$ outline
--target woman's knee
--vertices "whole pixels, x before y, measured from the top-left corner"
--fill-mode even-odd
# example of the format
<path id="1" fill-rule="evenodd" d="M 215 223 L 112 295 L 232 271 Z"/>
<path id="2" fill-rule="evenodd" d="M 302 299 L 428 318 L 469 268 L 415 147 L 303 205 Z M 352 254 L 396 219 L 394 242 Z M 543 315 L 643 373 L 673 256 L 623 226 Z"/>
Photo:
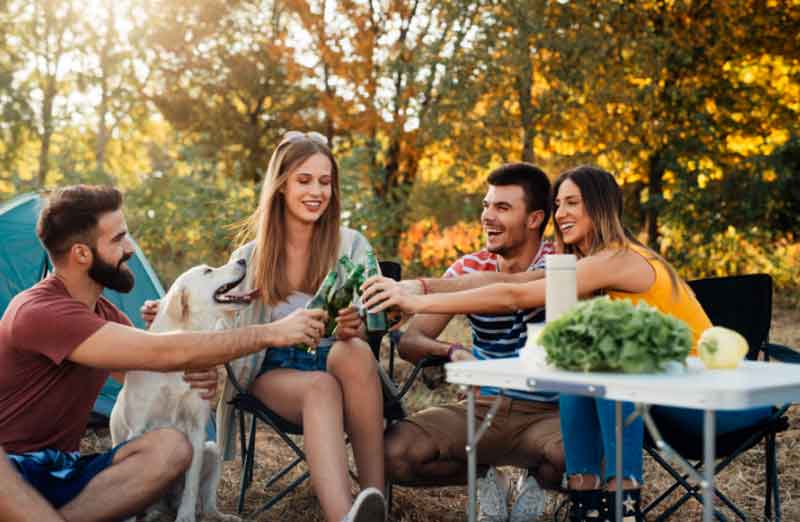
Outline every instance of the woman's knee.
<path id="1" fill-rule="evenodd" d="M 332 375 L 326 372 L 313 372 L 311 376 L 303 396 L 303 401 L 304 407 L 310 405 L 318 406 L 319 405 L 331 406 L 335 404 L 341 404 L 342 400 L 342 390 L 338 380 Z"/>
<path id="2" fill-rule="evenodd" d="M 352 382 L 377 381 L 377 362 L 368 344 L 359 338 L 353 338 L 346 341 L 337 341 L 331 351 L 328 361 L 328 370 L 342 380 Z"/>

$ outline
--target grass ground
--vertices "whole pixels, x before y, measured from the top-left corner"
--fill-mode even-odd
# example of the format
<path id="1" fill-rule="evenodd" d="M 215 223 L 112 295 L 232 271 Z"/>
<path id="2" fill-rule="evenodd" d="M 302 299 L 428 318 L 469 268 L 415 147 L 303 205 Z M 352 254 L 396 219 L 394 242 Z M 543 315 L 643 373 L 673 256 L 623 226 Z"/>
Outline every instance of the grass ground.
<path id="1" fill-rule="evenodd" d="M 264 492 L 262 485 L 265 479 L 291 459 L 290 453 L 275 435 L 261 428 L 257 437 L 258 456 L 255 469 L 255 482 L 248 493 L 244 510 L 245 519 L 257 521 L 278 520 L 285 522 L 314 522 L 324 520 L 315 497 L 308 481 L 270 510 L 255 517 L 246 516 L 260 506 L 277 487 Z M 466 492 L 464 487 L 421 489 L 395 488 L 391 519 L 396 522 L 448 522 L 465 520 Z M 743 508 L 751 520 L 762 520 L 764 481 L 763 465 L 765 449 L 760 445 L 748 452 L 719 476 L 718 486 Z M 778 436 L 778 457 L 783 519 L 787 521 L 800 521 L 800 476 L 796 472 L 800 465 L 800 405 L 789 410 L 790 428 Z M 788 303 L 775 307 L 770 340 L 800 349 L 800 309 Z M 219 491 L 219 500 L 221 511 L 235 513 L 241 467 L 238 461 L 225 464 Z M 407 411 L 412 412 L 431 404 L 447 402 L 453 399 L 455 392 L 454 387 L 442 386 L 433 393 L 417 383 L 405 403 Z M 668 476 L 657 468 L 650 459 L 645 459 L 645 482 L 644 495 L 646 499 L 669 485 Z M 111 444 L 106 433 L 87 435 L 83 447 L 84 451 L 103 450 Z M 469 332 L 464 321 L 452 321 L 443 335 L 452 340 L 467 341 Z M 672 520 L 699 520 L 701 511 L 697 503 L 689 502 L 674 516 Z M 551 520 L 556 505 L 561 497 L 554 493 L 548 495 L 548 506 L 544 520 Z M 282 479 L 281 484 L 287 484 L 301 472 L 297 471 Z M 400 362 L 398 372 L 403 376 L 408 370 L 408 366 Z M 509 468 L 505 470 L 513 474 L 515 470 Z"/>

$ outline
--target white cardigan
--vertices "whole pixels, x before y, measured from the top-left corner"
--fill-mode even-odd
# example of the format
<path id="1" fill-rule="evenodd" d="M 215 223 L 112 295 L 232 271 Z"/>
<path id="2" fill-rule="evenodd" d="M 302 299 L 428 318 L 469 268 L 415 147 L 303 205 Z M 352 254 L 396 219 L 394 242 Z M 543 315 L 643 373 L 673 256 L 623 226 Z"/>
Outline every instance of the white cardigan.
<path id="1" fill-rule="evenodd" d="M 233 410 L 229 402 L 236 393 L 234 386 L 226 379 L 223 385 L 221 398 L 218 404 L 216 417 L 217 425 L 217 442 L 224 460 L 231 460 L 234 456 L 235 444 L 238 426 Z M 365 237 L 357 231 L 341 226 L 339 251 L 337 258 L 347 254 L 356 264 L 365 264 L 366 254 L 371 248 Z M 232 361 L 231 366 L 238 380 L 247 390 L 256 378 L 265 357 L 265 349 L 253 354 Z M 271 307 L 265 304 L 262 299 L 258 299 L 248 307 L 236 314 L 232 327 L 241 327 L 256 324 L 265 324 L 271 321 Z M 245 259 L 250 266 L 256 243 L 251 241 L 234 251 L 229 260 Z M 253 288 L 252 279 L 254 271 L 248 270 L 247 276 L 240 289 Z M 340 271 L 337 284 L 343 283 L 347 275 Z"/>

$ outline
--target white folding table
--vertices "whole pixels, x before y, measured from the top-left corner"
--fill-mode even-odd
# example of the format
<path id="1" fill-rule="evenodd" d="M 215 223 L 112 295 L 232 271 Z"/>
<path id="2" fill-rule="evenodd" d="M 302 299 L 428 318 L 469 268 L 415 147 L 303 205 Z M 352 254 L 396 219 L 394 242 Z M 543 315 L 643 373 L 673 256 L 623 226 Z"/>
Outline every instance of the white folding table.
<path id="1" fill-rule="evenodd" d="M 466 387 L 468 403 L 467 441 L 469 502 L 468 511 L 469 521 L 474 522 L 476 515 L 476 501 L 477 443 L 493 417 L 492 410 L 482 426 L 476 428 L 474 413 L 475 392 L 472 386 L 487 386 L 505 389 L 548 391 L 609 399 L 616 402 L 616 469 L 622 469 L 622 435 L 621 400 L 637 403 L 637 411 L 643 414 L 646 426 L 656 438 L 647 410 L 650 405 L 682 407 L 704 410 L 704 475 L 699 482 L 703 490 L 704 506 L 704 522 L 711 522 L 713 514 L 714 448 L 715 435 L 714 410 L 734 410 L 788 403 L 800 399 L 800 372 L 797 365 L 773 362 L 743 361 L 736 370 L 707 370 L 697 358 L 688 358 L 688 368 L 680 372 L 648 374 L 593 373 L 571 372 L 549 368 L 528 367 L 518 358 L 498 360 L 450 363 L 446 365 L 446 378 L 448 382 Z M 617 481 L 617 520 L 621 520 L 622 481 Z"/>

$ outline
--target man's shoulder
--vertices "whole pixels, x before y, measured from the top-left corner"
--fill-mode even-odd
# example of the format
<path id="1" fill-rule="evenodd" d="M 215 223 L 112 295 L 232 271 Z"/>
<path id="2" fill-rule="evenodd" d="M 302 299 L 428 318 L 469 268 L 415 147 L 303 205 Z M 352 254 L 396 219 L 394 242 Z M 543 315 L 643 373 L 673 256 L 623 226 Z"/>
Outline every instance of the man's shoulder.
<path id="1" fill-rule="evenodd" d="M 551 255 L 556 253 L 556 248 L 555 243 L 549 240 L 542 240 L 538 251 L 536 255 L 532 261 L 528 269 L 529 270 L 544 268 L 545 264 L 545 259 L 547 255 Z"/>
<path id="2" fill-rule="evenodd" d="M 491 253 L 484 249 L 480 251 L 465 255 L 460 258 L 450 266 L 446 272 L 445 276 L 453 276 L 462 275 L 473 272 L 486 271 L 496 271 L 498 264 L 498 258 L 496 254 Z"/>

